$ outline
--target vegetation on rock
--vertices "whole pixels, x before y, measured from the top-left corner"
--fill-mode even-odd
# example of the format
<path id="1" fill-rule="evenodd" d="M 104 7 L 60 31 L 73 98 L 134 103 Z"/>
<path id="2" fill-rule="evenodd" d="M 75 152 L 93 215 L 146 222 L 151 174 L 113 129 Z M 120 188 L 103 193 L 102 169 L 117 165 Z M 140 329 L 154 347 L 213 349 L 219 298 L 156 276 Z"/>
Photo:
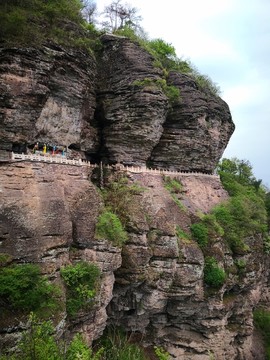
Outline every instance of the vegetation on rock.
<path id="1" fill-rule="evenodd" d="M 98 221 L 96 225 L 96 232 L 95 234 L 97 238 L 102 239 L 107 239 L 111 241 L 115 246 L 119 246 L 120 247 L 127 241 L 128 237 L 127 233 L 123 227 L 123 226 L 118 216 L 114 213 L 110 211 L 105 209 L 99 216 Z"/>
<path id="2" fill-rule="evenodd" d="M 264 359 L 269 360 L 270 358 L 270 311 L 262 308 L 259 308 L 255 310 L 253 314 L 254 318 L 254 323 L 257 329 L 259 329 L 263 337 L 266 353 L 266 358 Z"/>
<path id="3" fill-rule="evenodd" d="M 76 334 L 69 345 L 62 341 L 57 340 L 54 327 L 51 321 L 44 321 L 42 322 L 32 313 L 29 318 L 27 330 L 23 333 L 21 341 L 19 343 L 15 354 L 11 355 L 0 355 L 0 360 L 18 360 L 22 359 L 27 360 L 73 360 L 77 359 L 86 360 L 101 360 L 101 355 L 104 349 L 101 349 L 94 354 L 91 348 L 87 346 L 80 334 Z"/>
<path id="4" fill-rule="evenodd" d="M 34 311 L 43 316 L 51 315 L 54 312 L 59 308 L 59 303 L 58 299 L 60 294 L 59 289 L 48 281 L 45 276 L 42 275 L 39 266 L 35 264 L 13 264 L 15 265 L 4 266 L 0 268 L 0 311 L 2 315 L 13 313 L 22 313 L 27 314 L 31 311 Z"/>
<path id="5" fill-rule="evenodd" d="M 214 288 L 218 288 L 223 285 L 226 279 L 226 274 L 224 270 L 219 266 L 215 258 L 213 257 L 206 257 L 205 261 L 204 276 L 204 280 L 206 284 Z"/>
<path id="6" fill-rule="evenodd" d="M 88 25 L 83 18 L 81 12 L 83 8 L 83 3 L 79 0 L 50 0 L 46 1 L 40 0 L 27 0 L 19 1 L 2 0 L 0 6 L 0 20 L 1 24 L 0 33 L 0 41 L 8 45 L 27 46 L 39 46 L 46 42 L 51 41 L 70 47 L 89 49 L 95 45 L 97 31 L 93 25 Z"/>
<path id="7" fill-rule="evenodd" d="M 222 239 L 231 250 L 234 256 L 242 255 L 251 250 L 246 243 L 247 238 L 260 235 L 264 242 L 265 248 L 269 244 L 269 240 L 267 222 L 267 213 L 266 202 L 267 196 L 266 189 L 261 185 L 261 181 L 256 180 L 253 174 L 251 165 L 246 161 L 241 161 L 237 159 L 223 159 L 219 165 L 218 170 L 223 186 L 231 196 L 227 202 L 222 203 L 214 208 L 211 213 L 202 217 L 200 222 L 192 224 L 191 229 L 192 234 L 202 249 L 206 258 L 205 265 L 205 281 L 209 286 L 217 287 L 219 277 L 221 285 L 225 278 L 220 270 L 218 270 L 217 259 L 209 256 L 217 239 Z M 244 268 L 237 259 L 240 266 L 236 266 L 241 274 Z"/>
<path id="8" fill-rule="evenodd" d="M 182 190 L 182 186 L 180 182 L 176 179 L 174 179 L 168 176 L 166 176 L 163 178 L 164 182 L 164 186 L 170 193 L 173 200 L 179 208 L 180 210 L 184 210 L 185 212 L 185 208 L 181 202 L 179 198 L 179 194 L 181 194 Z"/>
<path id="9" fill-rule="evenodd" d="M 96 294 L 100 276 L 100 269 L 94 264 L 81 261 L 74 265 L 68 265 L 60 270 L 61 275 L 66 285 L 67 289 L 67 293 L 66 308 L 68 315 L 73 316 L 77 314 L 79 310 L 91 308 Z"/>

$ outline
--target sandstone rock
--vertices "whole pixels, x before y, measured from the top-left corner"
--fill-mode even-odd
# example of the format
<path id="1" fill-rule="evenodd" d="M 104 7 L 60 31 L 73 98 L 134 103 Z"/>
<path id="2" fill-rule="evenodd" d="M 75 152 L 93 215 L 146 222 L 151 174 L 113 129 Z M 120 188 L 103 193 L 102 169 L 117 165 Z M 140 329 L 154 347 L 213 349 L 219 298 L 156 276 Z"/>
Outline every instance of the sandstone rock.
<path id="1" fill-rule="evenodd" d="M 94 93 L 96 73 L 95 60 L 88 54 L 68 51 L 62 48 L 51 45 L 40 49 L 24 48 L 0 49 L 1 58 L 0 65 L 1 78 L 0 95 L 0 113 L 1 121 L 0 132 L 1 136 L 0 145 L 0 150 L 26 151 L 28 146 L 33 146 L 37 141 L 53 145 L 69 146 L 78 150 L 82 150 L 87 153 L 95 152 L 99 145 L 96 128 L 92 125 L 96 101 Z"/>
<path id="2" fill-rule="evenodd" d="M 158 144 L 152 151 L 150 162 L 153 166 L 160 168 L 167 168 L 173 170 L 186 170 L 208 172 L 212 172 L 223 153 L 234 130 L 234 126 L 228 106 L 222 99 L 209 93 L 207 94 L 199 90 L 194 80 L 187 75 L 171 72 L 167 82 L 179 88 L 181 97 L 180 101 L 172 106 L 163 125 L 164 130 L 161 138 Z"/>
<path id="3" fill-rule="evenodd" d="M 95 263 L 102 270 L 102 275 L 99 294 L 96 304 L 90 312 L 79 314 L 76 319 L 66 319 L 66 314 L 62 312 L 57 318 L 58 323 L 65 322 L 62 331 L 71 335 L 75 332 L 83 332 L 86 339 L 90 344 L 95 338 L 100 336 L 106 325 L 107 321 L 106 308 L 112 297 L 114 278 L 113 271 L 121 265 L 121 259 L 120 250 L 108 243 L 106 239 L 97 241 L 94 236 L 95 232 L 95 226 L 102 203 L 100 197 L 92 183 L 88 179 L 92 172 L 86 167 L 52 164 L 20 162 L 16 164 L 1 165 L 0 178 L 0 253 L 12 255 L 14 263 L 28 262 L 41 264 L 42 272 L 63 288 L 59 272 L 60 268 L 68 264 L 83 260 Z M 13 340 L 13 345 L 23 327 L 16 318 L 5 319 L 0 316 L 0 325 L 1 329 L 0 344 L 6 344 Z M 13 336 L 10 341 L 10 332 Z"/>
<path id="4" fill-rule="evenodd" d="M 162 125 L 164 123 L 167 111 L 167 98 L 157 86 L 139 86 L 135 83 L 139 81 L 143 82 L 147 78 L 155 81 L 160 80 L 162 74 L 161 70 L 153 66 L 153 57 L 139 46 L 126 38 L 110 35 L 106 35 L 101 38 L 104 48 L 98 62 L 98 105 L 96 114 L 100 123 L 101 129 L 102 142 L 101 157 L 111 163 L 120 162 L 126 164 L 145 164 L 153 148 L 158 142 L 161 136 L 163 130 Z"/>

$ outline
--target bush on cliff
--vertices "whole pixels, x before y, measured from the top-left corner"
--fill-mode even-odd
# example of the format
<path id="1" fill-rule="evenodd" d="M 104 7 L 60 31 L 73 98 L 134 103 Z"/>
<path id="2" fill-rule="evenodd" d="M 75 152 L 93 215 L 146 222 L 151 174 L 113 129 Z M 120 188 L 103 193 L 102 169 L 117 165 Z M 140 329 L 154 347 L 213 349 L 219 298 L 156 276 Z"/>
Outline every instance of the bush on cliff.
<path id="1" fill-rule="evenodd" d="M 102 191 L 102 196 L 107 210 L 112 213 L 116 215 L 119 219 L 124 229 L 132 222 L 132 215 L 136 208 L 137 203 L 136 196 L 141 194 L 144 189 L 136 183 L 129 183 L 128 179 L 121 175 L 110 182 L 106 183 L 105 187 Z"/>
<path id="2" fill-rule="evenodd" d="M 22 338 L 19 343 L 15 354 L 11 355 L 0 355 L 0 360 L 73 360 L 77 359 L 84 360 L 100 360 L 103 350 L 102 348 L 95 353 L 87 345 L 80 334 L 76 334 L 69 345 L 62 341 L 57 340 L 55 334 L 55 330 L 51 321 L 45 321 L 41 322 L 34 314 L 30 314 L 27 326 L 27 330 L 23 332 Z"/>
<path id="3" fill-rule="evenodd" d="M 215 258 L 213 257 L 206 257 L 205 261 L 204 274 L 204 280 L 206 284 L 214 288 L 218 288 L 222 286 L 224 283 L 226 279 L 226 274 L 224 270 L 220 267 L 219 266 Z"/>
<path id="4" fill-rule="evenodd" d="M 127 233 L 123 227 L 121 222 L 117 215 L 111 211 L 105 210 L 99 217 L 96 226 L 96 230 L 95 234 L 97 238 L 110 240 L 115 246 L 119 246 L 120 247 L 127 241 L 128 237 Z"/>
<path id="5" fill-rule="evenodd" d="M 38 46 L 49 40 L 62 44 L 71 46 L 87 48 L 91 45 L 91 36 L 96 34 L 96 30 L 88 26 L 83 19 L 81 12 L 83 3 L 79 0 L 29 0 L 19 1 L 2 0 L 0 3 L 0 41 L 10 45 L 31 46 Z"/>
<path id="6" fill-rule="evenodd" d="M 265 346 L 266 354 L 266 360 L 270 360 L 270 311 L 267 310 L 262 308 L 260 310 L 260 308 L 255 310 L 253 314 L 255 327 L 260 330 L 261 334 L 262 334 Z"/>
<path id="7" fill-rule="evenodd" d="M 0 268 L 0 312 L 3 314 L 11 312 L 19 312 L 28 313 L 31 311 L 35 311 L 42 315 L 48 315 L 58 309 L 59 305 L 58 298 L 60 294 L 59 289 L 48 281 L 41 273 L 39 266 L 35 264 L 17 264 Z"/>
<path id="8" fill-rule="evenodd" d="M 92 306 L 98 285 L 98 281 L 100 277 L 100 269 L 94 264 L 81 261 L 74 265 L 68 265 L 60 270 L 61 275 L 66 285 L 67 289 L 67 293 L 66 308 L 68 315 L 73 316 L 77 314 L 79 310 L 84 309 L 84 310 Z"/>

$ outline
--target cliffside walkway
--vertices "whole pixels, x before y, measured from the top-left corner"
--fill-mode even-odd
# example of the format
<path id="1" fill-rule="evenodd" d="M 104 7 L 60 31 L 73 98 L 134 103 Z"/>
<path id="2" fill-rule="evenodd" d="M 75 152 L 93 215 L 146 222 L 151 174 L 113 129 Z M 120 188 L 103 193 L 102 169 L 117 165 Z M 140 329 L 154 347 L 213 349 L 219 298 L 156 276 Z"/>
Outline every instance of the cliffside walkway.
<path id="1" fill-rule="evenodd" d="M 47 154 L 42 155 L 30 154 L 18 154 L 12 152 L 11 159 L 16 161 L 26 161 L 39 162 L 54 163 L 66 165 L 85 166 L 92 168 L 97 168 L 101 165 L 97 164 L 91 164 L 89 161 L 80 159 L 76 160 L 77 159 L 67 159 L 66 157 L 59 155 L 51 156 Z M 110 165 L 103 165 L 103 169 L 116 169 L 133 173 L 146 173 L 160 175 L 165 175 L 169 176 L 170 175 L 175 176 L 179 175 L 184 176 L 188 176 L 192 175 L 195 176 L 199 176 L 212 177 L 219 178 L 219 175 L 214 174 L 210 174 L 199 172 L 178 171 L 174 171 L 163 169 L 156 169 L 146 168 L 146 166 L 139 167 L 131 166 L 125 166 L 121 164 L 117 164 L 112 166 Z"/>

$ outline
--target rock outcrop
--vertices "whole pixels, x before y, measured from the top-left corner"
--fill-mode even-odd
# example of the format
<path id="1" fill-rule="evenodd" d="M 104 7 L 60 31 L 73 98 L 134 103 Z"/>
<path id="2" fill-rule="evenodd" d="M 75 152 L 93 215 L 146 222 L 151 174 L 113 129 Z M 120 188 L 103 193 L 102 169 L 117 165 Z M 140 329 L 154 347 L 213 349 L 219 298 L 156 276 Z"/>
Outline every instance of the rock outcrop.
<path id="1" fill-rule="evenodd" d="M 178 103 L 172 105 L 165 122 L 163 126 L 164 130 L 161 138 L 158 144 L 153 150 L 151 157 L 151 162 L 155 167 L 162 168 L 170 168 L 180 170 L 192 170 L 212 172 L 213 168 L 213 164 L 217 164 L 232 134 L 234 127 L 228 105 L 221 98 L 214 96 L 199 89 L 195 82 L 187 75 L 171 72 L 168 78 L 169 83 L 179 88 L 181 99 Z"/>
<path id="2" fill-rule="evenodd" d="M 0 49 L 0 115 L 1 119 L 0 132 L 1 136 L 0 149 L 18 152 L 24 152 L 31 148 L 36 142 L 68 146 L 72 149 L 81 150 L 86 153 L 96 152 L 99 146 L 96 128 L 92 125 L 96 103 L 95 95 L 96 71 L 96 63 L 93 57 L 80 52 L 74 52 L 52 45 L 38 49 L 31 48 L 25 49 L 18 48 L 6 49 Z"/>
<path id="3" fill-rule="evenodd" d="M 164 180 L 161 175 L 124 173 L 130 184 L 135 184 L 140 189 L 129 202 L 129 239 L 121 251 L 107 240 L 96 240 L 95 227 L 102 204 L 100 196 L 90 180 L 91 172 L 88 167 L 20 162 L 1 166 L 0 177 L 0 253 L 9 253 L 15 263 L 28 262 L 39 263 L 52 281 L 64 287 L 58 270 L 63 266 L 81 260 L 96 263 L 102 271 L 101 282 L 97 301 L 90 311 L 81 313 L 74 319 L 67 318 L 64 312 L 57 316 L 58 325 L 66 335 L 81 332 L 90 343 L 99 337 L 107 325 L 120 325 L 146 348 L 156 345 L 166 348 L 175 359 L 206 360 L 211 354 L 218 359 L 263 359 L 263 352 L 254 345 L 252 311 L 262 298 L 268 298 L 269 263 L 263 253 L 262 239 L 256 236 L 246 240 L 252 251 L 238 256 L 236 260 L 246 263 L 245 270 L 238 271 L 230 250 L 218 237 L 212 249 L 218 257 L 220 266 L 230 270 L 228 279 L 223 287 L 213 292 L 205 286 L 203 281 L 204 257 L 199 245 L 188 236 L 191 224 L 197 216 L 198 211 L 205 212 L 228 197 L 218 178 L 205 175 L 180 175 L 176 178 L 183 184 L 176 198 L 164 187 Z M 1 329 L 0 343 L 3 347 L 13 344 L 19 335 L 21 326 L 15 318 L 4 319 L 0 315 Z"/>
<path id="4" fill-rule="evenodd" d="M 102 334 L 107 322 L 106 307 L 111 299 L 114 281 L 114 272 L 121 264 L 121 258 L 120 249 L 113 246 L 106 240 L 95 240 L 95 226 L 102 204 L 100 197 L 94 186 L 88 181 L 91 174 L 88 167 L 35 163 L 20 163 L 16 165 L 1 165 L 0 173 L 0 253 L 10 255 L 14 263 L 36 263 L 41 265 L 43 273 L 47 275 L 51 281 L 63 287 L 59 271 L 61 267 L 72 263 L 78 259 L 96 263 L 103 273 L 100 288 L 99 305 L 87 313 L 83 313 L 70 321 L 66 321 L 66 313 L 63 312 L 57 316 L 58 326 L 64 327 L 66 333 L 83 332 L 89 343 Z M 26 320 L 16 316 L 8 319 L 1 312 L 0 317 L 1 339 L 1 348 L 15 343 L 21 329 L 21 322 Z"/>
<path id="5" fill-rule="evenodd" d="M 234 129 L 229 109 L 226 103 L 218 97 L 199 90 L 193 78 L 186 75 L 173 72 L 169 73 L 167 83 L 174 86 L 180 90 L 180 98 L 178 102 L 171 104 L 162 85 L 165 81 L 163 71 L 155 65 L 154 58 L 138 44 L 126 38 L 112 35 L 102 35 L 101 40 L 103 47 L 96 55 L 96 59 L 90 54 L 66 49 L 50 44 L 39 49 L 27 48 L 1 49 L 0 74 L 0 120 L 0 150 L 2 157 L 5 150 L 19 152 L 31 151 L 36 142 L 68 147 L 73 156 L 85 157 L 94 162 L 102 161 L 111 164 L 119 162 L 124 164 L 149 165 L 160 168 L 179 170 L 192 170 L 212 172 L 221 156 Z"/>
<path id="6" fill-rule="evenodd" d="M 263 239 L 255 235 L 245 240 L 251 251 L 235 255 L 219 235 L 214 238 L 211 250 L 216 256 L 219 266 L 229 274 L 224 285 L 212 292 L 203 281 L 205 261 L 202 250 L 190 235 L 190 225 L 198 219 L 198 213 L 207 213 L 214 206 L 228 198 L 217 176 L 184 174 L 176 176 L 183 186 L 174 196 L 166 189 L 163 176 L 143 173 L 123 173 L 117 165 L 114 171 L 107 170 L 99 173 L 100 184 L 117 175 L 126 177 L 126 183 L 136 185 L 137 189 L 128 200 L 127 222 L 128 240 L 121 250 L 106 239 L 98 239 L 95 232 L 98 216 L 104 205 L 102 197 L 93 182 L 95 178 L 90 167 L 20 161 L 0 161 L 0 254 L 9 254 L 13 263 L 38 263 L 52 282 L 60 285 L 64 303 L 66 299 L 60 267 L 82 260 L 95 263 L 101 270 L 100 286 L 93 307 L 71 319 L 63 309 L 54 320 L 58 329 L 68 337 L 77 332 L 82 332 L 89 344 L 98 339 L 107 325 L 120 325 L 145 347 L 162 346 L 176 359 L 205 360 L 212 356 L 218 359 L 254 360 L 263 359 L 263 351 L 255 345 L 252 310 L 262 298 L 269 300 L 269 259 L 263 254 Z M 36 142 L 68 147 L 70 156 L 87 158 L 94 162 L 145 165 L 165 169 L 212 173 L 221 156 L 234 129 L 228 106 L 222 99 L 200 89 L 192 77 L 174 72 L 168 74 L 166 86 L 171 85 L 180 90 L 180 98 L 174 103 L 165 94 L 163 73 L 154 63 L 154 58 L 138 44 L 120 36 L 104 35 L 100 39 L 103 46 L 95 56 L 49 44 L 38 49 L 1 49 L 0 74 L 0 160 L 5 152 L 30 152 Z M 7 318 L 0 313 L 0 345 L 4 347 L 16 342 L 25 318 Z M 237 267 L 238 263 L 245 264 L 244 269 Z"/>

